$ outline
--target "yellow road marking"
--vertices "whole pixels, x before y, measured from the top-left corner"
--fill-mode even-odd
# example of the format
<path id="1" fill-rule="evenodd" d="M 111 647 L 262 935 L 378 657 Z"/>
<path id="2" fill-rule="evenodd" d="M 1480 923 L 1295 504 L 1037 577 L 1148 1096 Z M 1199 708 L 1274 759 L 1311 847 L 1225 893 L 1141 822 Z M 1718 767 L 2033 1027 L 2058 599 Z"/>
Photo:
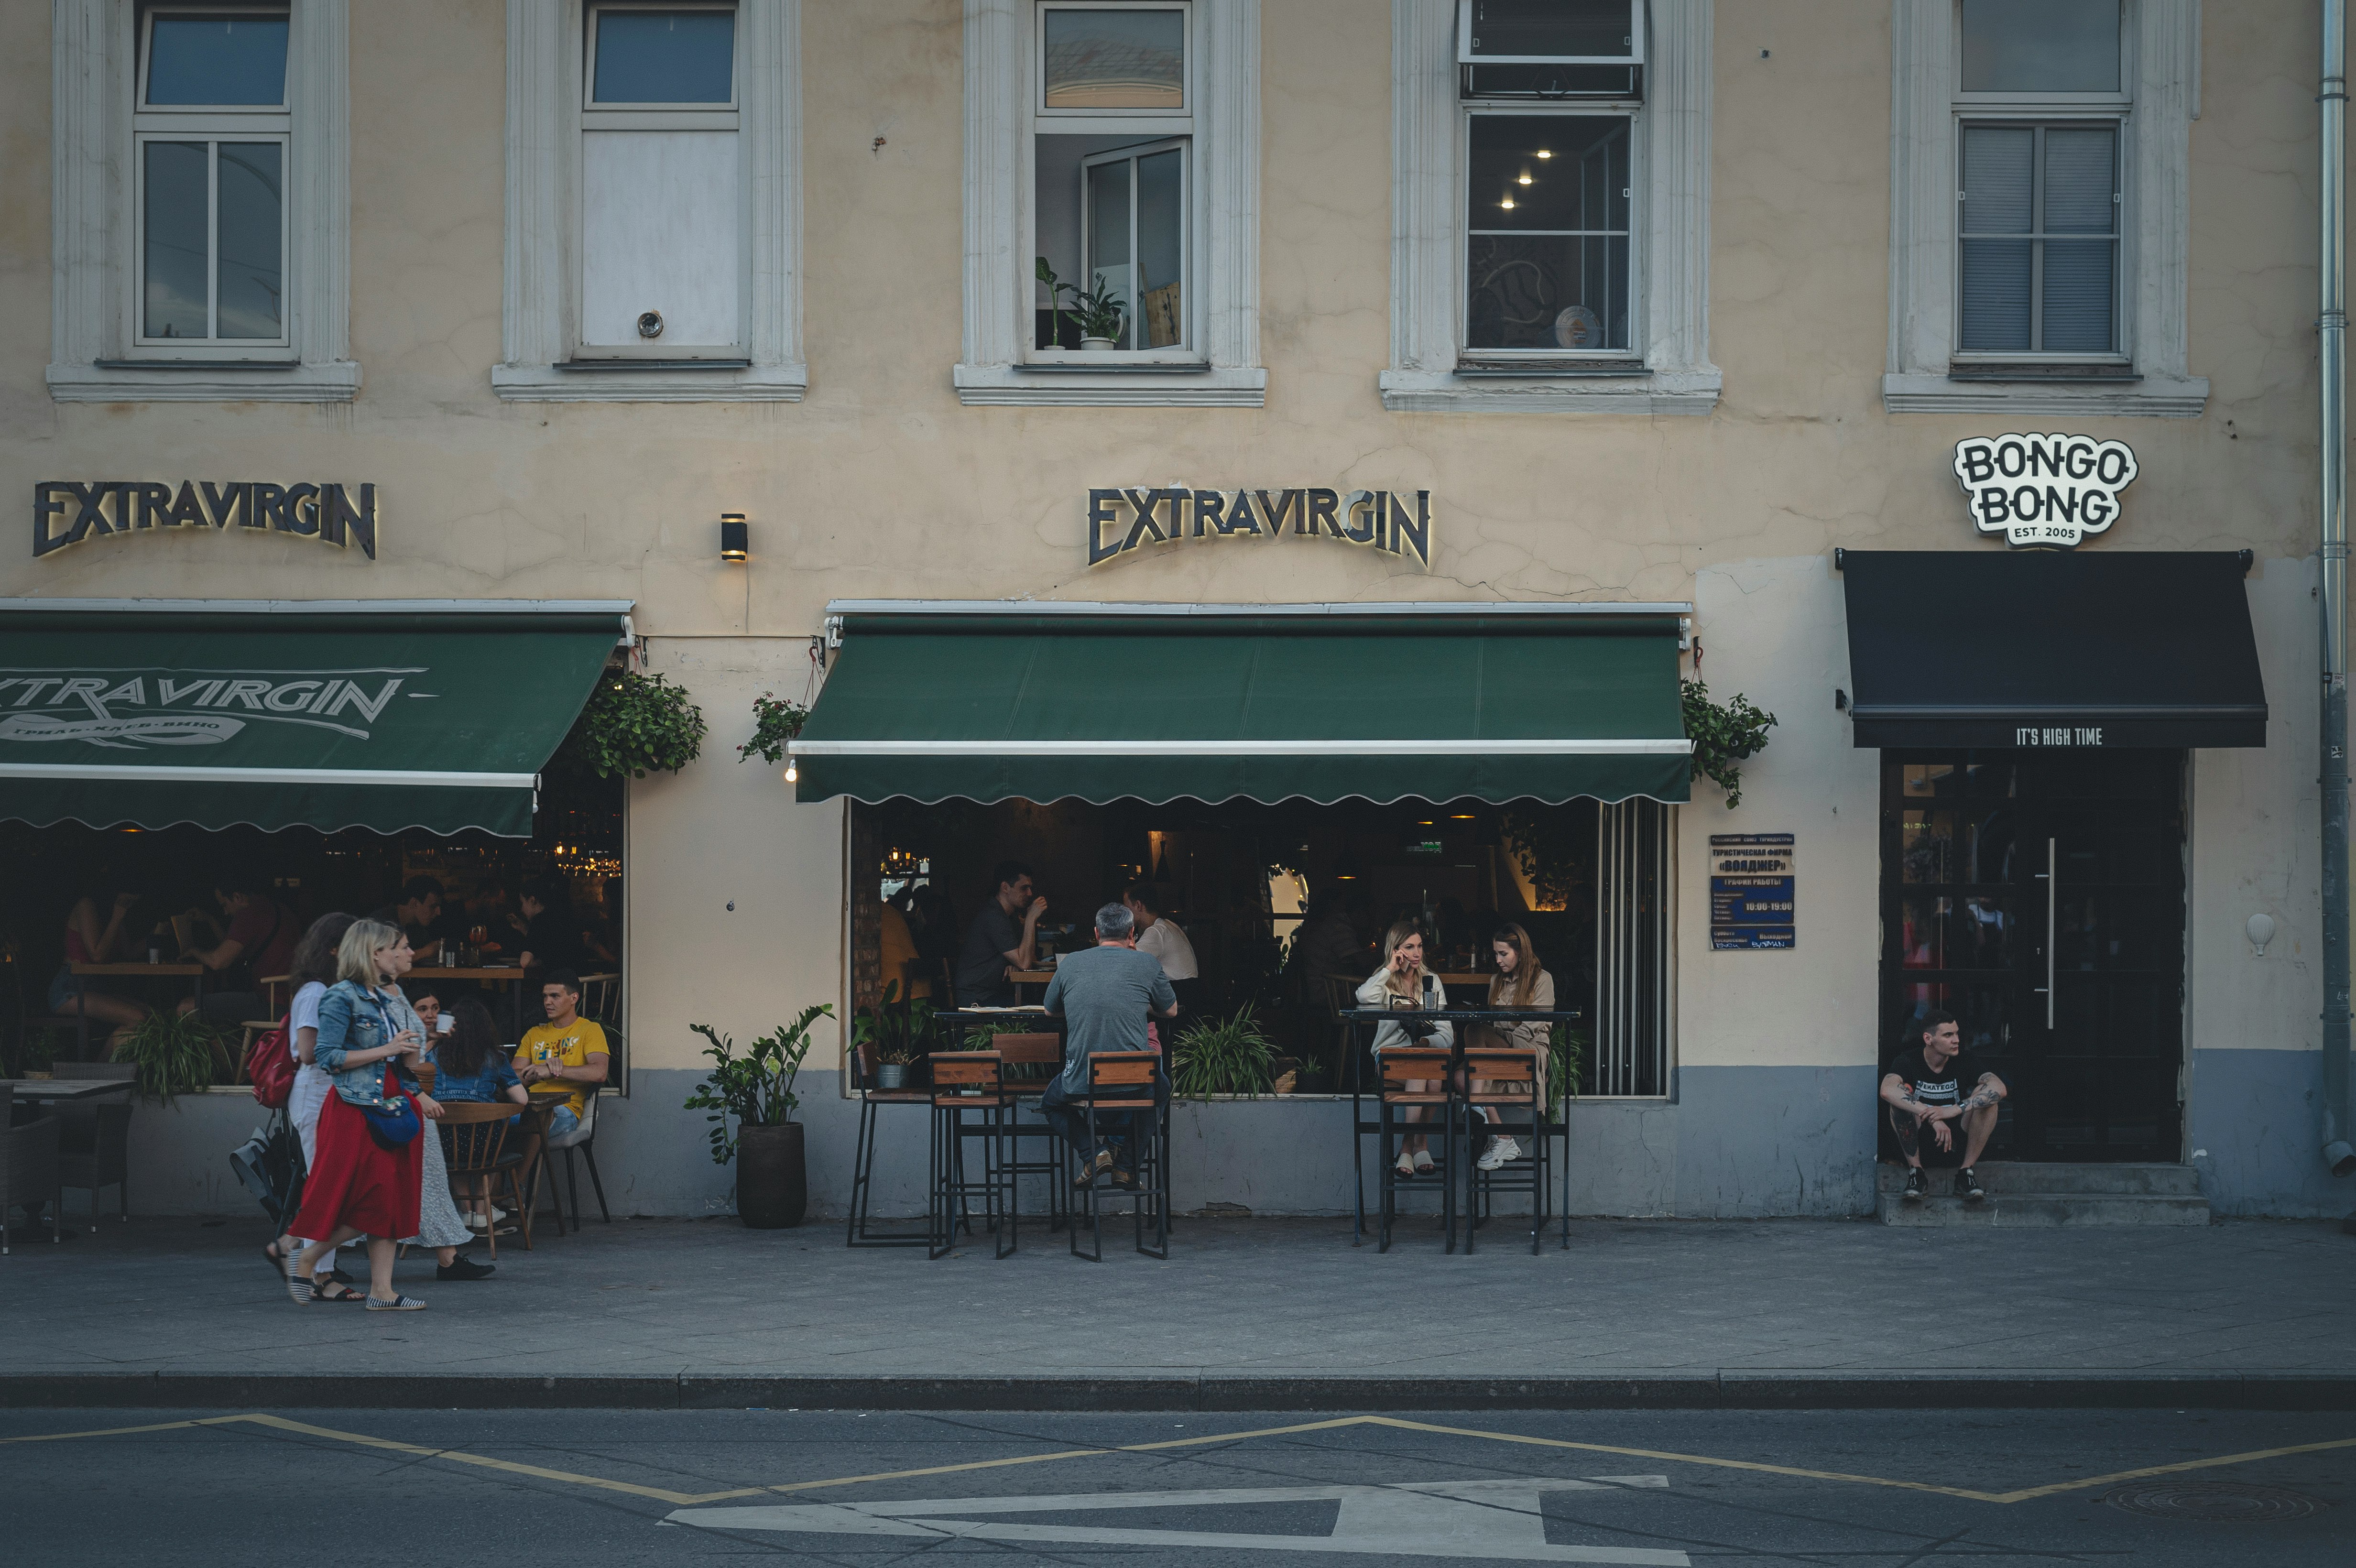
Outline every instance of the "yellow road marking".
<path id="1" fill-rule="evenodd" d="M 120 1428 L 0 1437 L 0 1445 L 73 1440 L 236 1424 L 253 1425 L 541 1479 L 640 1497 L 684 1507 L 777 1493 L 789 1493 L 1128 1453 L 1146 1453 L 1367 1425 L 1523 1445 L 1632 1457 L 1801 1478 L 1926 1492 L 1990 1504 L 2006 1505 L 2131 1480 L 2356 1446 L 2356 1437 L 2247 1452 L 2134 1469 L 2004 1492 L 1994 1492 L 1896 1478 L 1438 1424 L 1389 1416 L 1360 1415 L 1239 1432 L 1226 1432 L 1117 1446 L 1076 1448 L 949 1465 L 702 1493 L 684 1492 L 319 1426 L 262 1413 L 248 1413 Z"/>

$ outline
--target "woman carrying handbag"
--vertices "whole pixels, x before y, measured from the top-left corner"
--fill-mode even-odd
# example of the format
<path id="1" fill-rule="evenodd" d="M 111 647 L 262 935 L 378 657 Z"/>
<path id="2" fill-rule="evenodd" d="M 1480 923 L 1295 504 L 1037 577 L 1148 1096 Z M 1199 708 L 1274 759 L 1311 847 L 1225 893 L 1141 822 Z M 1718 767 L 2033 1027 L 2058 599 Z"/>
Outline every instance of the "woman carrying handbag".
<path id="1" fill-rule="evenodd" d="M 334 1248 L 355 1237 L 366 1237 L 370 1275 L 368 1310 L 423 1310 L 425 1303 L 400 1295 L 391 1285 L 396 1240 L 418 1234 L 421 1218 L 423 1118 L 414 1093 L 404 1090 L 402 1058 L 413 1065 L 426 1048 L 417 1019 L 392 981 L 407 968 L 408 940 L 397 926 L 365 920 L 353 923 L 337 948 L 337 982 L 321 999 L 314 1060 L 334 1084 L 320 1111 L 316 1141 L 317 1157 L 306 1182 L 302 1210 L 292 1230 L 298 1236 L 317 1238 L 287 1263 L 286 1289 L 298 1304 L 313 1302 L 312 1271 Z"/>

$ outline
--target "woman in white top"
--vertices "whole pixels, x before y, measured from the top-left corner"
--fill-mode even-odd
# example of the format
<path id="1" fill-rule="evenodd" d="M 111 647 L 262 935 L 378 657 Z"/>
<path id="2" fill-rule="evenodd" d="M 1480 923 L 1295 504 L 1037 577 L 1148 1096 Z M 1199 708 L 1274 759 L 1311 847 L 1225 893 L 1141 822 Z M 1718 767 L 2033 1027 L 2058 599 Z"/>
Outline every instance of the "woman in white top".
<path id="1" fill-rule="evenodd" d="M 306 1172 L 316 1164 L 316 1126 L 324 1102 L 332 1090 L 332 1077 L 314 1062 L 320 1001 L 335 977 L 337 946 L 357 917 L 337 911 L 319 917 L 303 935 L 290 962 L 289 982 L 296 987 L 285 1022 L 289 1048 L 298 1064 L 286 1111 L 300 1138 Z M 362 1293 L 335 1276 L 331 1253 L 314 1275 L 313 1286 L 318 1300 L 341 1302 L 363 1300 Z M 305 1247 L 310 1238 L 297 1238 L 289 1233 L 264 1249 L 274 1271 L 284 1275 L 286 1256 Z"/>
<path id="2" fill-rule="evenodd" d="M 1412 922 L 1400 922 L 1390 926 L 1384 943 L 1386 964 L 1357 988 L 1356 998 L 1361 1007 L 1438 1010 L 1447 1007 L 1445 990 L 1439 978 L 1423 969 L 1423 937 L 1419 927 Z M 1454 1044 L 1453 1026 L 1444 1019 L 1421 1022 L 1412 1027 L 1387 1019 L 1377 1026 L 1372 1048 L 1378 1054 L 1386 1050 L 1408 1047 L 1450 1048 Z M 1401 1176 L 1426 1173 L 1435 1168 L 1425 1135 L 1416 1134 L 1404 1137 L 1396 1168 Z M 1421 1107 L 1409 1107 L 1403 1114 L 1410 1124 L 1424 1120 Z M 1432 1086 L 1425 1081 L 1409 1081 L 1407 1086 L 1410 1092 L 1421 1092 Z"/>

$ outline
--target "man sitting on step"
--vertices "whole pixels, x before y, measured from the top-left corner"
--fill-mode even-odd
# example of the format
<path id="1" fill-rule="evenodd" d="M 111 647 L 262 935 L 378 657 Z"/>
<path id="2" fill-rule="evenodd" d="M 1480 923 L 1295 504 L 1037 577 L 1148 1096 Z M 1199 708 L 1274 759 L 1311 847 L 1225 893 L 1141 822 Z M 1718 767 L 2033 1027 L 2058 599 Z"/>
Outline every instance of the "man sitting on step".
<path id="1" fill-rule="evenodd" d="M 1904 1042 L 1888 1062 L 1879 1090 L 1909 1171 L 1902 1197 L 1907 1203 L 1920 1202 L 1926 1195 L 1925 1156 L 1942 1167 L 1960 1152 L 1961 1165 L 1953 1188 L 1957 1197 L 1976 1203 L 1987 1196 L 1973 1168 L 1997 1127 L 1999 1103 L 2008 1093 L 2005 1084 L 1976 1058 L 1962 1050 L 1958 1023 L 1952 1014 L 1933 1009 L 1908 1025 Z"/>

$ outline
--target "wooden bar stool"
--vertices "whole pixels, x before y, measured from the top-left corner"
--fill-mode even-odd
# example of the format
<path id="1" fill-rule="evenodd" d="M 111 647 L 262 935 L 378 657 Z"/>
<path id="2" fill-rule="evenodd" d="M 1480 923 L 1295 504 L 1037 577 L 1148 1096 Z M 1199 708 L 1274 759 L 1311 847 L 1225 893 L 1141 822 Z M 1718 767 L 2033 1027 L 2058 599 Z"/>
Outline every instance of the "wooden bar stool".
<path id="1" fill-rule="evenodd" d="M 937 1260 L 953 1248 L 956 1227 L 962 1220 L 970 1231 L 969 1200 L 980 1194 L 986 1220 L 998 1235 L 997 1258 L 1010 1256 L 1017 1243 L 1012 1177 L 1007 1173 L 1006 1125 L 1010 1105 L 1004 1093 L 1003 1060 L 997 1051 L 960 1051 L 930 1054 L 932 1131 L 929 1168 L 928 1258 Z M 963 1154 L 966 1141 L 979 1137 L 984 1144 L 982 1174 L 978 1180 L 967 1177 Z M 980 1115 L 980 1125 L 969 1125 L 967 1116 Z"/>
<path id="2" fill-rule="evenodd" d="M 1142 1254 L 1162 1260 L 1169 1256 L 1169 1199 L 1167 1099 L 1160 1075 L 1161 1054 L 1151 1051 L 1098 1052 L 1089 1056 L 1087 1091 L 1083 1102 L 1091 1150 L 1101 1142 L 1097 1118 L 1102 1112 L 1130 1112 L 1133 1129 L 1130 1144 L 1135 1248 Z M 1091 1179 L 1084 1191 L 1093 1252 L 1080 1250 L 1078 1216 L 1075 1215 L 1069 1244 L 1073 1256 L 1101 1263 L 1101 1220 L 1097 1182 Z M 1146 1224 L 1150 1213 L 1154 1224 L 1154 1246 L 1146 1245 Z"/>
<path id="3" fill-rule="evenodd" d="M 1060 1072 L 1063 1060 L 1063 1039 L 1053 1032 L 1022 1034 L 1003 1033 L 991 1037 L 991 1044 L 1004 1061 L 1003 1093 L 1007 1103 L 1005 1129 L 1012 1155 L 1008 1167 L 1010 1190 L 1019 1199 L 1019 1180 L 1024 1175 L 1044 1176 L 1048 1179 L 1050 1229 L 1060 1228 L 1070 1216 L 1069 1168 L 1065 1140 L 1045 1121 L 1023 1122 L 1018 1115 L 1025 1106 L 1036 1110 L 1040 1097 Z M 1027 1161 L 1022 1158 L 1023 1138 L 1041 1141 L 1044 1150 L 1041 1157 Z"/>
<path id="4" fill-rule="evenodd" d="M 1446 1251 L 1454 1252 L 1455 1219 L 1453 1171 L 1455 1115 L 1451 1078 L 1451 1051 L 1443 1049 L 1396 1048 L 1377 1053 L 1380 1092 L 1378 1252 L 1387 1252 L 1397 1214 L 1397 1195 L 1402 1184 L 1419 1188 L 1437 1185 L 1441 1194 Z M 1400 1140 L 1419 1133 L 1438 1137 L 1442 1146 L 1434 1176 L 1400 1177 L 1394 1167 Z M 1399 1113 L 1410 1107 L 1424 1107 L 1438 1115 L 1412 1125 L 1400 1119 Z"/>
<path id="5" fill-rule="evenodd" d="M 929 1106 L 930 1094 L 923 1089 L 884 1090 L 875 1087 L 875 1048 L 872 1042 L 856 1046 L 850 1056 L 853 1088 L 860 1097 L 860 1116 L 854 1151 L 854 1168 L 846 1243 L 851 1248 L 929 1246 L 930 1229 L 876 1231 L 871 1221 L 873 1171 L 880 1107 L 892 1104 Z"/>
<path id="6" fill-rule="evenodd" d="M 1466 1253 L 1472 1253 L 1478 1228 L 1488 1220 L 1495 1192 L 1527 1192 L 1530 1196 L 1530 1251 L 1537 1255 L 1548 1213 L 1549 1130 L 1539 1090 L 1536 1053 L 1526 1049 L 1469 1048 L 1462 1053 L 1467 1087 L 1461 1100 L 1467 1158 Z M 1476 1152 L 1483 1135 L 1527 1138 L 1529 1154 L 1491 1171 L 1479 1168 Z M 1492 1113 L 1486 1121 L 1475 1114 L 1477 1107 Z"/>

